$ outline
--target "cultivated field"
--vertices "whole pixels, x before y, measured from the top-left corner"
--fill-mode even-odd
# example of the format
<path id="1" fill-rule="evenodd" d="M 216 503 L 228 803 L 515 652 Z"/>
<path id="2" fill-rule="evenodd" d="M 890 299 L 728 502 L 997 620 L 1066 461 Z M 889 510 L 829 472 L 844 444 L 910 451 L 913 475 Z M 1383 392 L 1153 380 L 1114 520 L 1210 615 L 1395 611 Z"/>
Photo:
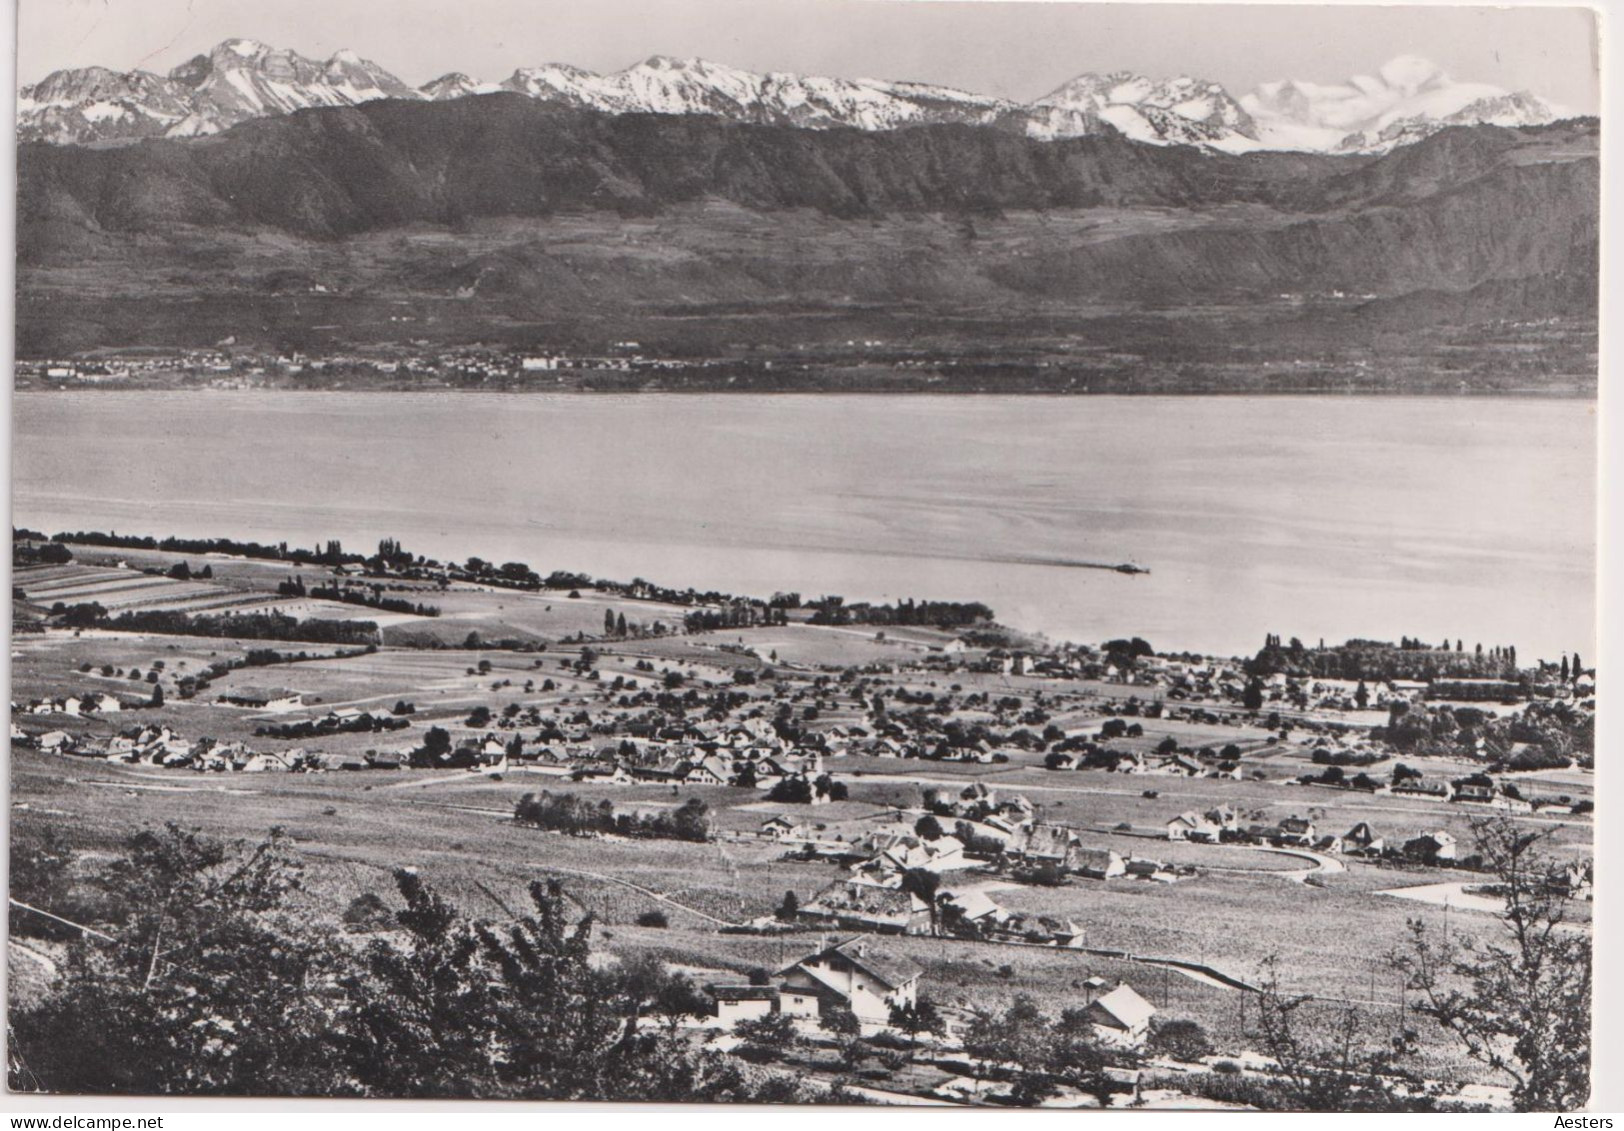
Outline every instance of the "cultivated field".
<path id="1" fill-rule="evenodd" d="M 13 748 L 12 830 L 24 847 L 54 832 L 83 853 L 113 854 L 134 831 L 172 821 L 222 837 L 256 840 L 278 827 L 293 837 L 306 869 L 304 912 L 330 923 L 365 891 L 391 897 L 393 869 L 414 866 L 471 913 L 500 919 L 525 906 L 531 880 L 559 875 L 577 906 L 600 919 L 602 946 L 623 957 L 643 951 L 727 981 L 795 958 L 818 939 L 813 929 L 775 938 L 717 932 L 771 913 L 791 891 L 802 904 L 848 873 L 833 864 L 789 860 L 787 848 L 758 834 L 764 821 L 780 813 L 832 843 L 912 829 L 927 788 L 949 796 L 974 783 L 1031 801 L 1037 820 L 1073 827 L 1083 845 L 1196 870 L 1174 882 L 1069 879 L 1061 887 L 1021 886 L 1002 873 L 947 872 L 943 888 L 985 887 L 1004 909 L 1069 918 L 1085 929 L 1092 953 L 911 937 L 876 944 L 922 964 L 929 993 L 964 1008 L 994 1005 L 1026 991 L 1055 1008 L 1081 1000 L 1087 977 L 1130 981 L 1168 1015 L 1195 1018 L 1226 1051 L 1239 1049 L 1246 995 L 1210 978 L 1153 961 L 1191 962 L 1248 982 L 1274 957 L 1290 991 L 1359 1005 L 1378 1029 L 1398 1024 L 1398 987 L 1384 960 L 1415 917 L 1442 926 L 1445 908 L 1381 893 L 1460 879 L 1462 873 L 1166 840 L 1165 824 L 1180 812 L 1232 805 L 1246 823 L 1307 816 L 1322 834 L 1340 834 L 1364 820 L 1394 843 L 1426 831 L 1448 831 L 1467 846 L 1475 811 L 1459 804 L 1299 785 L 1295 777 L 1315 768 L 1299 735 L 1283 741 L 1250 719 L 1208 723 L 1137 717 L 1145 733 L 1110 745 L 1149 753 L 1169 737 L 1185 748 L 1239 746 L 1241 779 L 1043 769 L 1043 753 L 1000 746 L 1007 762 L 943 762 L 853 754 L 825 759 L 849 797 L 823 806 L 784 805 L 749 787 L 571 782 L 567 766 L 510 764 L 498 772 L 422 770 L 217 775 Z M 244 741 L 257 750 L 410 751 L 437 725 L 459 742 L 489 734 L 538 742 L 536 718 L 574 731 L 599 722 L 586 747 L 619 743 L 619 724 L 658 697 L 728 695 L 727 725 L 788 711 L 824 730 L 839 724 L 873 730 L 875 695 L 905 712 L 908 697 L 951 698 L 954 720 L 1009 732 L 1028 710 L 1070 735 L 1091 736 L 1131 693 L 1149 702 L 1148 689 L 970 671 L 892 670 L 921 659 L 943 634 L 901 629 L 894 635 L 800 624 L 675 637 L 563 643 L 565 637 L 601 635 L 606 608 L 638 625 L 681 621 L 676 606 L 458 586 L 413 598 L 443 605 L 445 616 L 413 619 L 445 647 L 352 647 L 54 629 L 13 639 L 14 700 L 112 692 L 127 709 L 103 716 L 19 715 L 25 737 L 55 730 L 102 739 L 140 725 L 168 725 L 184 737 Z M 719 836 L 713 843 L 569 837 L 518 826 L 510 820 L 518 798 L 548 789 L 627 812 L 668 809 L 696 796 L 709 805 Z M 116 563 L 25 571 L 18 582 L 38 605 L 90 594 L 102 602 L 192 585 L 118 569 Z M 285 740 L 254 736 L 258 727 L 320 717 L 337 708 L 386 711 L 402 700 L 416 707 L 405 730 Z M 1534 814 L 1517 818 L 1563 854 L 1587 859 L 1593 850 L 1590 820 Z M 285 572 L 239 562 L 217 563 L 214 587 L 256 599 Z M 295 661 L 229 671 L 192 700 L 180 696 L 181 680 L 266 647 Z M 305 705 L 276 712 L 220 705 L 220 694 L 268 688 L 299 691 Z M 1589 773 L 1548 770 L 1522 779 L 1536 792 L 1593 798 Z M 8 954 L 21 994 L 43 991 L 49 956 L 18 954 Z M 529 651 L 462 647 L 472 624 L 522 635 Z M 1452 933 L 1483 938 L 1497 926 L 1491 916 L 1457 905 L 1449 915 Z M 1426 1056 L 1432 1071 L 1483 1080 L 1432 1035 Z M 1463 760 L 1409 759 L 1433 779 L 1460 777 L 1478 768 Z M 638 916 L 659 909 L 669 927 L 637 926 Z M 867 665 L 860 678 L 826 669 Z M 1397 758 L 1369 768 L 1385 779 Z"/>

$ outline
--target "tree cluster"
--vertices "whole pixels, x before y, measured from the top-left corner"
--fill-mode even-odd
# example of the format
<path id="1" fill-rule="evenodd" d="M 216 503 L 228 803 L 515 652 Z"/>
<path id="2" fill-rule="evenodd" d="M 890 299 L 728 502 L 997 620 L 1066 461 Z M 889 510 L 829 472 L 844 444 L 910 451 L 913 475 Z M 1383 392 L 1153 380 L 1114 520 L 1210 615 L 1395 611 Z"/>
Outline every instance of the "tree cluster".
<path id="1" fill-rule="evenodd" d="M 816 1097 L 798 1081 L 695 1046 L 674 1036 L 675 1022 L 709 1007 L 692 984 L 650 960 L 605 966 L 593 952 L 593 918 L 571 920 L 571 907 L 558 881 L 531 884 L 531 910 L 500 923 L 469 918 L 412 869 L 395 872 L 397 903 L 373 908 L 351 925 L 366 941 L 352 944 L 292 913 L 289 897 L 301 884 L 299 862 L 280 833 L 254 848 L 226 846 L 171 826 L 135 836 L 125 857 L 103 871 L 101 937 L 85 935 L 72 944 L 61 985 L 40 1003 L 11 1012 L 9 1083 L 14 1090 L 77 1094 L 242 1096 L 255 1095 L 649 1101 L 806 1102 Z"/>
<path id="2" fill-rule="evenodd" d="M 920 601 L 910 598 L 894 604 L 846 603 L 843 597 L 830 595 L 806 602 L 806 607 L 814 610 L 809 623 L 821 625 L 871 624 L 876 625 L 927 626 L 950 630 L 992 622 L 995 614 L 991 608 L 978 602 L 956 602 Z"/>
<path id="3" fill-rule="evenodd" d="M 618 812 L 608 798 L 596 803 L 573 794 L 543 791 L 539 794 L 527 793 L 515 804 L 514 818 L 517 823 L 540 829 L 576 835 L 608 833 L 632 838 L 671 839 L 698 842 L 710 841 L 714 832 L 713 819 L 705 802 L 698 798 L 690 798 L 674 810 L 650 813 Z"/>
<path id="4" fill-rule="evenodd" d="M 254 735 L 289 740 L 308 739 L 344 733 L 373 733 L 406 729 L 412 724 L 406 719 L 364 712 L 354 718 L 342 719 L 332 716 L 283 724 L 267 724 L 256 727 Z"/>
<path id="5" fill-rule="evenodd" d="M 66 607 L 59 615 L 64 625 L 71 627 L 92 627 L 136 633 L 246 639 L 292 640 L 320 643 L 359 644 L 373 643 L 379 634 L 375 622 L 312 618 L 299 619 L 279 612 L 193 615 L 178 611 L 164 610 L 129 611 L 113 615 L 98 603 L 90 602 Z"/>

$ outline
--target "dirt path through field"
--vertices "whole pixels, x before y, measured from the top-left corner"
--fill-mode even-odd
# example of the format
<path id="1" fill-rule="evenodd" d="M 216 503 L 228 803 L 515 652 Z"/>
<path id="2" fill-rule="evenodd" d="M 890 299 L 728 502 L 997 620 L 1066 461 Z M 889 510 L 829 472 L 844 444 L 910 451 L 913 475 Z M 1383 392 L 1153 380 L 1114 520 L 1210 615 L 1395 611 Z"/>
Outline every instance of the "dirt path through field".
<path id="1" fill-rule="evenodd" d="M 50 981 L 54 983 L 58 979 L 60 972 L 59 964 L 49 956 L 33 948 L 20 939 L 12 938 L 7 940 L 12 954 L 26 958 L 43 969 Z"/>
<path id="2" fill-rule="evenodd" d="M 739 924 L 711 915 L 680 903 L 654 890 L 621 878 L 576 868 L 566 868 L 550 862 L 531 862 L 533 866 L 549 871 L 562 872 L 584 876 L 621 885 L 655 900 L 720 926 L 738 926 Z"/>

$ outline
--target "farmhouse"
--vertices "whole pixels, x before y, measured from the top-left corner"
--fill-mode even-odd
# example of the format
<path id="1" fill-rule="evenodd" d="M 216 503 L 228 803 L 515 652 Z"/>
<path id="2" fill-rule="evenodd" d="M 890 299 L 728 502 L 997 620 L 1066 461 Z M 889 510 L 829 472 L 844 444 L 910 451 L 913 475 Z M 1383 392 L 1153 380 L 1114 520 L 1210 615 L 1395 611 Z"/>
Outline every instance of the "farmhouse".
<path id="1" fill-rule="evenodd" d="M 921 969 L 908 961 L 884 957 L 871 951 L 866 941 L 860 937 L 826 947 L 780 970 L 777 976 L 782 979 L 779 995 L 810 994 L 824 1004 L 846 1005 L 862 1021 L 877 1024 L 888 1023 L 891 1008 L 915 1005 Z"/>
<path id="2" fill-rule="evenodd" d="M 730 1029 L 740 1021 L 763 1017 L 777 1011 L 779 991 L 771 985 L 712 985 L 706 988 L 717 1005 L 717 1017 Z"/>
<path id="3" fill-rule="evenodd" d="M 1042 823 L 1035 823 L 1025 830 L 1024 836 L 1019 836 L 1011 842 L 1011 850 L 1018 856 L 1029 863 L 1050 863 L 1064 867 L 1072 866 L 1075 854 L 1075 839 L 1070 828 Z"/>
<path id="4" fill-rule="evenodd" d="M 863 879 L 850 878 L 840 880 L 817 893 L 812 900 L 798 909 L 797 916 L 806 922 L 845 929 L 897 934 L 919 934 L 928 932 L 931 920 L 929 905 L 916 894 Z"/>
<path id="5" fill-rule="evenodd" d="M 1239 815 L 1233 807 L 1226 804 L 1207 811 L 1204 815 L 1206 821 L 1210 824 L 1226 830 L 1235 830 L 1239 825 Z"/>
<path id="6" fill-rule="evenodd" d="M 968 867 L 969 863 L 965 858 L 963 844 L 956 837 L 945 836 L 929 841 L 911 836 L 888 837 L 884 834 L 875 834 L 871 839 L 878 851 L 862 865 L 862 870 L 875 873 L 898 873 L 917 868 L 939 873 Z"/>
<path id="7" fill-rule="evenodd" d="M 570 779 L 578 782 L 587 781 L 603 784 L 630 784 L 635 780 L 624 766 L 617 763 L 609 766 L 592 763 L 580 763 L 571 768 Z"/>
<path id="8" fill-rule="evenodd" d="M 1156 1011 L 1153 1006 L 1124 982 L 1086 1007 L 1087 1014 L 1102 1042 L 1122 1048 L 1140 1047 L 1148 1035 L 1150 1021 Z"/>
<path id="9" fill-rule="evenodd" d="M 962 891 L 943 891 L 938 894 L 938 902 L 945 917 L 966 924 L 973 925 L 984 930 L 1002 924 L 1009 916 L 990 896 L 980 889 L 969 889 Z"/>
<path id="10" fill-rule="evenodd" d="M 796 835 L 798 825 L 784 815 L 776 815 L 763 822 L 759 830 L 759 835 L 771 839 L 783 839 Z"/>
<path id="11" fill-rule="evenodd" d="M 1091 879 L 1106 880 L 1125 874 L 1127 869 L 1124 859 L 1114 850 L 1101 848 L 1085 849 L 1080 848 L 1075 851 L 1071 867 L 1077 874 Z"/>
<path id="12" fill-rule="evenodd" d="M 1316 837 L 1315 824 L 1309 819 L 1290 815 L 1279 822 L 1277 839 L 1280 843 L 1297 845 L 1306 847 L 1312 844 Z"/>
<path id="13" fill-rule="evenodd" d="M 713 755 L 700 762 L 690 762 L 689 766 L 680 776 L 684 785 L 728 785 L 728 781 L 732 776 L 732 765 L 728 765 L 728 760 Z"/>
<path id="14" fill-rule="evenodd" d="M 999 921 L 987 923 L 986 932 L 989 938 L 1011 941 L 1050 945 L 1065 948 L 1082 948 L 1086 942 L 1086 932 L 1069 919 L 1031 913 L 1021 913 L 1003 918 Z"/>
<path id="15" fill-rule="evenodd" d="M 1193 811 L 1187 811 L 1168 821 L 1166 827 L 1168 840 L 1182 840 L 1191 839 L 1192 835 L 1205 829 L 1207 825 L 1199 815 Z"/>
<path id="16" fill-rule="evenodd" d="M 1126 874 L 1135 878 L 1163 882 L 1172 882 L 1176 877 L 1161 861 L 1134 856 L 1128 859 L 1123 867 Z"/>
<path id="17" fill-rule="evenodd" d="M 1350 855 L 1380 855 L 1383 849 L 1384 841 L 1367 822 L 1361 821 L 1341 837 L 1344 852 Z"/>
<path id="18" fill-rule="evenodd" d="M 1444 831 L 1433 831 L 1407 840 L 1402 847 L 1402 854 L 1408 859 L 1427 864 L 1432 864 L 1442 861 L 1453 861 L 1456 857 L 1456 843 L 1452 834 Z"/>
<path id="19" fill-rule="evenodd" d="M 291 767 L 287 760 L 278 754 L 267 752 L 250 754 L 239 763 L 233 762 L 234 768 L 242 772 L 278 772 L 289 771 Z"/>
<path id="20" fill-rule="evenodd" d="M 1192 777 L 1201 775 L 1204 769 L 1200 762 L 1185 754 L 1177 754 L 1163 762 L 1160 768 L 1162 772 Z"/>

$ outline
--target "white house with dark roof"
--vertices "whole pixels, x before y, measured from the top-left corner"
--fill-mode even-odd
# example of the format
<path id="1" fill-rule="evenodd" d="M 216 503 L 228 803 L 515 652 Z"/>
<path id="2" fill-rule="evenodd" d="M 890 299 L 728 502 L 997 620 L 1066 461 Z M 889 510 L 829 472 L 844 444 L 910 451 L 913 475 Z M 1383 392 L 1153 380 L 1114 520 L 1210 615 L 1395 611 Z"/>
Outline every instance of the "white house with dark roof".
<path id="1" fill-rule="evenodd" d="M 860 936 L 821 949 L 779 970 L 780 997 L 786 994 L 812 994 L 824 1005 L 845 1005 L 863 1022 L 880 1025 L 888 1024 L 891 1008 L 916 1004 L 921 969 L 907 960 L 885 956 L 869 946 L 868 940 Z"/>
<path id="2" fill-rule="evenodd" d="M 762 823 L 759 830 L 759 835 L 771 839 L 782 839 L 794 836 L 798 828 L 798 824 L 786 816 L 781 814 L 771 817 Z"/>
<path id="3" fill-rule="evenodd" d="M 937 897 L 944 914 L 950 910 L 966 923 L 990 925 L 1001 922 L 1009 916 L 985 891 L 979 888 L 968 888 L 960 891 L 941 891 Z"/>
<path id="4" fill-rule="evenodd" d="M 1206 823 L 1200 815 L 1192 810 L 1180 814 L 1168 821 L 1166 827 L 1168 840 L 1185 840 L 1190 839 L 1192 835 L 1206 828 Z"/>
<path id="5" fill-rule="evenodd" d="M 1156 1008 L 1124 982 L 1086 1007 L 1087 1014 L 1102 1042 L 1119 1047 L 1130 1048 L 1140 1046 L 1149 1034 L 1150 1021 L 1156 1012 Z"/>
<path id="6" fill-rule="evenodd" d="M 716 1003 L 718 1019 L 730 1028 L 741 1021 L 764 1017 L 777 1010 L 778 990 L 771 985 L 713 985 L 708 987 L 708 991 Z"/>
<path id="7" fill-rule="evenodd" d="M 1384 840 L 1368 822 L 1360 821 L 1341 837 L 1344 852 L 1351 855 L 1380 855 L 1384 846 Z"/>

